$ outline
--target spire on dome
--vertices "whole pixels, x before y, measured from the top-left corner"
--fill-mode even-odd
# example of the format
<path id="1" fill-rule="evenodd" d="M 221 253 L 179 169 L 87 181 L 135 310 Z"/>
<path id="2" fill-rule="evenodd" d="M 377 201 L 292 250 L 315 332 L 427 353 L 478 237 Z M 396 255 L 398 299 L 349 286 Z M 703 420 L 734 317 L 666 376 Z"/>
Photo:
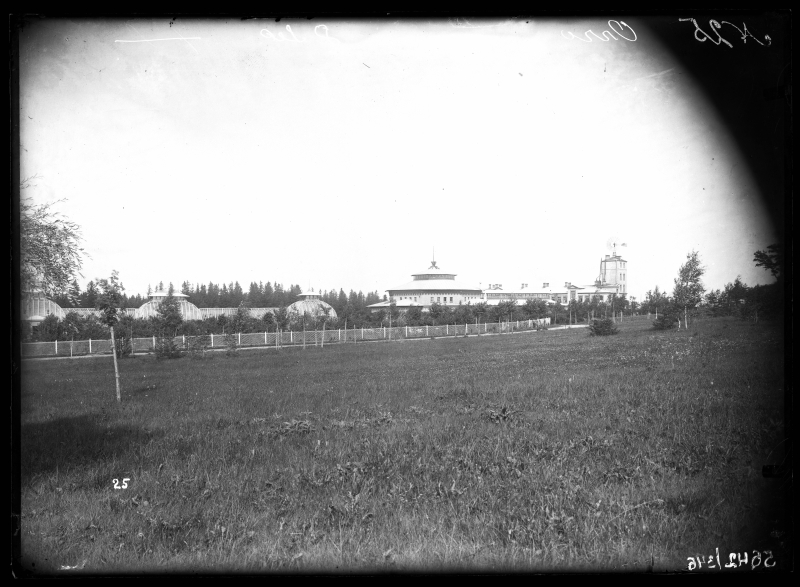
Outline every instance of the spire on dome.
<path id="1" fill-rule="evenodd" d="M 431 266 L 428 268 L 431 269 L 439 269 L 435 261 L 435 248 L 433 248 L 433 252 L 432 255 L 433 259 L 431 262 Z"/>

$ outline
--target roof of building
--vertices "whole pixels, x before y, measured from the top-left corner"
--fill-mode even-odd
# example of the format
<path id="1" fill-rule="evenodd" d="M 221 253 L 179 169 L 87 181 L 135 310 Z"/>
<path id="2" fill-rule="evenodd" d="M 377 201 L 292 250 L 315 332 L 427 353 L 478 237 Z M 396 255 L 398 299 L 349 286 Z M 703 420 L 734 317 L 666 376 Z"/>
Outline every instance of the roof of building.
<path id="1" fill-rule="evenodd" d="M 599 286 L 595 284 L 591 284 L 580 287 L 580 289 L 590 290 L 586 291 L 580 293 L 587 294 L 598 294 L 618 293 L 620 285 L 614 285 L 608 284 Z"/>
<path id="2" fill-rule="evenodd" d="M 156 290 L 151 293 L 150 296 L 151 299 L 156 298 L 168 297 L 169 294 L 167 290 Z M 178 298 L 188 298 L 189 296 L 185 294 L 178 292 L 173 292 L 173 297 Z"/>
<path id="3" fill-rule="evenodd" d="M 387 292 L 403 292 L 418 291 L 439 292 L 450 291 L 455 292 L 459 291 L 476 292 L 480 292 L 480 288 L 471 284 L 467 284 L 454 280 L 457 274 L 446 272 L 439 268 L 434 259 L 427 270 L 412 274 L 413 280 L 391 288 L 387 288 Z"/>
<path id="4" fill-rule="evenodd" d="M 483 302 L 488 306 L 496 306 L 508 300 L 505 300 L 496 298 L 494 299 L 488 299 Z M 553 305 L 558 302 L 548 299 L 541 298 L 537 300 L 535 298 L 534 301 L 539 301 L 543 302 L 547 305 Z M 518 306 L 521 308 L 524 302 L 522 304 L 518 299 Z"/>
<path id="5" fill-rule="evenodd" d="M 400 308 L 413 307 L 411 306 L 422 307 L 425 305 L 423 303 L 412 301 L 414 300 L 397 300 L 395 303 L 395 307 Z M 392 303 L 391 301 L 382 301 L 377 303 L 366 306 L 369 308 L 377 309 L 384 308 L 389 308 Z"/>
<path id="6" fill-rule="evenodd" d="M 394 292 L 419 291 L 431 291 L 435 292 L 454 291 L 481 292 L 480 288 L 472 285 L 456 281 L 453 279 L 426 279 L 424 280 L 415 280 L 393 287 L 389 288 L 385 291 Z"/>
<path id="7" fill-rule="evenodd" d="M 319 316 L 327 313 L 329 318 L 334 319 L 338 317 L 336 312 L 330 304 L 318 298 L 312 298 L 297 300 L 287 308 L 289 314 L 303 315 L 304 314 Z"/>
<path id="8" fill-rule="evenodd" d="M 201 311 L 193 304 L 186 299 L 178 298 L 178 305 L 184 320 L 202 320 L 204 317 Z M 158 299 L 151 299 L 140 306 L 135 312 L 134 317 L 138 319 L 148 318 L 157 316 L 159 307 L 162 302 Z"/>

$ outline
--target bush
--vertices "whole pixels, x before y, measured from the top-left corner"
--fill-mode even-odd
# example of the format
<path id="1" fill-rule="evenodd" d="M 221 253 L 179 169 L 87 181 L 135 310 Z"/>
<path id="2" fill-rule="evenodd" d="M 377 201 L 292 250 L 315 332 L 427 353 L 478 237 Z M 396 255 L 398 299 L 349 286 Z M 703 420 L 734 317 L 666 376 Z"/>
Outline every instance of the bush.
<path id="1" fill-rule="evenodd" d="M 129 337 L 122 336 L 120 337 L 115 337 L 115 342 L 117 357 L 121 359 L 131 356 L 132 352 L 132 343 Z"/>
<path id="2" fill-rule="evenodd" d="M 155 353 L 157 359 L 172 359 L 182 357 L 182 351 L 179 345 L 175 342 L 174 337 L 163 335 L 156 338 Z"/>
<path id="3" fill-rule="evenodd" d="M 190 337 L 186 344 L 186 349 L 190 357 L 194 359 L 204 357 L 205 353 L 210 348 L 210 337 L 207 335 L 199 335 L 197 336 Z"/>
<path id="4" fill-rule="evenodd" d="M 654 330 L 668 330 L 674 328 L 676 328 L 679 322 L 680 316 L 676 311 L 668 310 L 661 313 L 653 323 Z"/>
<path id="5" fill-rule="evenodd" d="M 238 342 L 238 337 L 236 333 L 225 334 L 224 341 L 226 352 L 226 356 L 231 357 L 238 356 L 239 347 Z"/>
<path id="6" fill-rule="evenodd" d="M 619 332 L 612 319 L 607 318 L 605 319 L 594 319 L 589 326 L 589 331 L 591 336 L 604 336 L 616 334 Z"/>

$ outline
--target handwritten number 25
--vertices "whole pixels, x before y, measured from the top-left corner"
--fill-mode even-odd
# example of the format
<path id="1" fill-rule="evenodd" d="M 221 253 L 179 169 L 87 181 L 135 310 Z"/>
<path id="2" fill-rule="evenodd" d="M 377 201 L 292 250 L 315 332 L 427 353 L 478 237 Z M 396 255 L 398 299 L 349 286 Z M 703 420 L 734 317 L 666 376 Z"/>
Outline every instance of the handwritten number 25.
<path id="1" fill-rule="evenodd" d="M 730 42 L 723 38 L 718 31 L 722 29 L 723 24 L 729 25 L 739 31 L 742 41 L 746 44 L 748 36 L 762 46 L 765 45 L 749 32 L 745 23 L 743 23 L 743 30 L 727 21 L 719 22 L 715 20 L 710 20 L 709 24 L 711 28 L 716 34 L 718 41 L 711 38 L 706 32 L 702 30 L 697 22 L 694 18 L 679 18 L 679 22 L 692 22 L 695 27 L 694 38 L 700 42 L 710 41 L 718 46 L 723 43 L 730 48 L 734 47 Z M 768 34 L 763 37 L 767 42 L 768 46 L 771 45 L 771 38 Z"/>
<path id="2" fill-rule="evenodd" d="M 119 482 L 119 480 L 115 478 L 112 481 L 114 485 L 114 489 L 127 489 L 128 485 L 127 482 L 131 479 L 129 478 L 123 478 L 122 484 L 120 487 Z"/>

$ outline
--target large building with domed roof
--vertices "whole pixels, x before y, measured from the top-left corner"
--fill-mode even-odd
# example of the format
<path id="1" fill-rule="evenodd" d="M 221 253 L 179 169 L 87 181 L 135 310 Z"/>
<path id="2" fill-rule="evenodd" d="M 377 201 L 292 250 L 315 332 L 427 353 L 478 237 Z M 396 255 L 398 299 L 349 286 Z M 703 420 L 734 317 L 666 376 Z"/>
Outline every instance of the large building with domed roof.
<path id="1" fill-rule="evenodd" d="M 387 289 L 389 300 L 367 306 L 373 312 L 389 307 L 390 303 L 395 303 L 398 310 L 406 310 L 413 306 L 421 307 L 423 311 L 428 311 L 433 303 L 444 305 L 475 304 L 480 302 L 482 293 L 480 287 L 474 285 L 456 281 L 456 274 L 443 271 L 439 268 L 434 259 L 427 270 L 412 275 L 413 279 L 401 285 Z"/>
<path id="2" fill-rule="evenodd" d="M 606 302 L 614 295 L 628 294 L 627 262 L 614 251 L 600 260 L 600 271 L 594 282 L 588 285 L 576 285 L 571 282 L 564 282 L 563 287 L 543 281 L 541 287 L 532 287 L 527 283 L 523 283 L 519 286 L 504 287 L 502 283 L 492 283 L 485 287 L 468 285 L 455 281 L 456 274 L 447 273 L 439 269 L 433 260 L 427 271 L 412 275 L 413 280 L 402 285 L 387 289 L 388 299 L 367 307 L 373 312 L 388 309 L 391 304 L 395 304 L 396 310 L 405 311 L 412 307 L 418 306 L 424 311 L 428 311 L 433 303 L 449 306 L 484 303 L 488 306 L 494 306 L 506 301 L 515 300 L 524 304 L 528 299 L 541 300 L 548 304 L 566 304 L 572 301 L 588 301 L 595 299 Z"/>

